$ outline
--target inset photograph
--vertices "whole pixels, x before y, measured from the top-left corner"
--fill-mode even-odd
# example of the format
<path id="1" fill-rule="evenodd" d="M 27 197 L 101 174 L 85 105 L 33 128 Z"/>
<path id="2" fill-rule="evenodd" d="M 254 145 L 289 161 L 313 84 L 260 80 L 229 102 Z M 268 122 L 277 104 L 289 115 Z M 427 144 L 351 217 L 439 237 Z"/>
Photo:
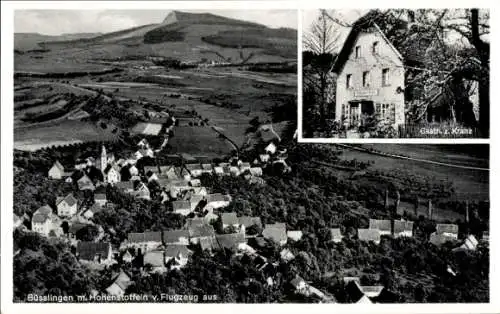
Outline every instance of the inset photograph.
<path id="1" fill-rule="evenodd" d="M 301 117 L 302 130 L 298 140 L 316 139 L 423 138 L 488 138 L 490 113 L 489 94 L 489 66 L 490 52 L 489 29 L 489 11 L 481 9 L 450 9 L 324 10 L 303 11 L 303 36 L 302 40 L 303 74 Z"/>

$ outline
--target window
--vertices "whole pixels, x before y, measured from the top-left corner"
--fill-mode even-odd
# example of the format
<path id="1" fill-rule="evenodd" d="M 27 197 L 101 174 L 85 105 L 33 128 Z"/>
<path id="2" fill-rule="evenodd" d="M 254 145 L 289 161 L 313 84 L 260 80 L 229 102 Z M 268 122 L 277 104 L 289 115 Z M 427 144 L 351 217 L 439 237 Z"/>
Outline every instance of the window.
<path id="1" fill-rule="evenodd" d="M 389 68 L 388 70 L 387 68 L 382 70 L 382 86 L 388 86 L 389 84 Z"/>
<path id="2" fill-rule="evenodd" d="M 372 49 L 372 53 L 374 54 L 378 54 L 378 48 L 379 42 L 377 41 L 373 43 Z"/>
<path id="3" fill-rule="evenodd" d="M 352 88 L 352 74 L 347 74 L 346 77 L 346 88 L 348 89 Z"/>
<path id="4" fill-rule="evenodd" d="M 360 46 L 356 46 L 355 49 L 355 58 L 357 59 L 361 57 L 361 48 Z"/>
<path id="5" fill-rule="evenodd" d="M 370 86 L 369 81 L 370 80 L 369 71 L 365 71 L 364 73 L 363 71 L 362 80 L 362 85 L 363 87 L 367 87 Z"/>

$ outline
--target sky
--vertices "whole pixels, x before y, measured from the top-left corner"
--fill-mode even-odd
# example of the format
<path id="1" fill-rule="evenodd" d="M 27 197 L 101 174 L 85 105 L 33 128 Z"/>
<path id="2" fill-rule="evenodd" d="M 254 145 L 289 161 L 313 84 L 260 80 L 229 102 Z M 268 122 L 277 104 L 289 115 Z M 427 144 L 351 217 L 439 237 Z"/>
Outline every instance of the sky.
<path id="1" fill-rule="evenodd" d="M 38 33 L 46 35 L 59 35 L 65 33 L 103 33 L 116 31 L 142 25 L 162 22 L 171 10 L 153 10 L 149 9 L 147 10 L 16 10 L 14 16 L 14 31 L 17 33 Z M 231 18 L 260 23 L 273 28 L 280 27 L 288 27 L 297 29 L 297 10 L 210 10 L 184 10 L 182 11 L 197 13 L 211 13 Z"/>

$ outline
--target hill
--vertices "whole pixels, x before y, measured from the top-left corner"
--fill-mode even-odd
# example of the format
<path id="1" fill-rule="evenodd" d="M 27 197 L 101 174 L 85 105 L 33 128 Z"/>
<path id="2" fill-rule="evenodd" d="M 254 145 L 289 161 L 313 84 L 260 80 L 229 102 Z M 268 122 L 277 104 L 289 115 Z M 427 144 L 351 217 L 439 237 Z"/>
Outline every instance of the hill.
<path id="1" fill-rule="evenodd" d="M 58 35 L 45 35 L 37 33 L 14 33 L 14 49 L 21 51 L 27 51 L 41 49 L 43 48 L 38 44 L 42 42 L 53 41 L 60 41 L 75 40 L 87 38 L 91 38 L 100 35 L 100 33 L 70 33 Z"/>
<path id="2" fill-rule="evenodd" d="M 296 59 L 297 30 L 293 29 L 275 29 L 256 23 L 233 19 L 206 13 L 191 13 L 172 11 L 161 23 L 143 25 L 119 31 L 102 34 L 97 36 L 64 40 L 48 37 L 42 42 L 36 41 L 42 49 L 49 50 L 44 53 L 44 59 L 58 58 L 64 55 L 68 55 L 81 61 L 97 59 L 118 59 L 156 57 L 170 57 L 186 62 L 229 62 L 233 63 L 252 62 L 280 62 Z"/>

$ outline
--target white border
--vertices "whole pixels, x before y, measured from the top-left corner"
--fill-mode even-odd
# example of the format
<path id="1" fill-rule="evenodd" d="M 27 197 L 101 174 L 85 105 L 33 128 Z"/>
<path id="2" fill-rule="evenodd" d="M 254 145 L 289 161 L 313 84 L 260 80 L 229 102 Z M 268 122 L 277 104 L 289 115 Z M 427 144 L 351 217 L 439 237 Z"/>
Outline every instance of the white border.
<path id="1" fill-rule="evenodd" d="M 236 305 L 232 304 L 214 305 L 169 304 L 59 304 L 55 305 L 43 304 L 12 304 L 13 291 L 12 262 L 12 188 L 13 126 L 12 120 L 13 112 L 13 9 L 101 9 L 105 8 L 126 9 L 259 9 L 309 9 L 342 7 L 345 3 L 322 0 L 295 1 L 265 1 L 231 2 L 227 1 L 209 2 L 205 1 L 173 2 L 138 1 L 138 2 L 119 1 L 97 2 L 92 1 L 80 2 L 62 2 L 58 1 L 44 2 L 35 1 L 17 2 L 1 2 L 2 44 L 1 73 L 2 91 L 1 122 L 2 127 L 1 138 L 2 147 L 1 154 L 2 176 L 1 187 L 2 231 L 1 260 L 2 280 L 1 284 L 2 313 L 86 313 L 90 312 L 125 313 L 138 313 L 150 311 L 158 312 L 163 311 L 196 312 L 233 313 L 237 311 L 241 313 L 254 313 L 260 310 L 266 312 L 299 313 L 335 311 L 345 313 L 500 313 L 500 296 L 499 281 L 499 271 L 490 266 L 490 304 L 400 304 L 396 305 L 380 304 L 367 305 L 283 304 Z M 355 3 L 349 3 L 350 7 L 365 8 L 415 7 L 442 8 L 446 7 L 446 3 L 433 0 L 424 0 L 403 3 L 396 0 L 359 0 Z M 494 39 L 497 33 L 499 20 L 495 20 L 497 2 L 487 1 L 454 0 L 448 4 L 457 7 L 490 7 L 492 33 L 491 56 L 497 56 L 497 45 Z M 494 226 L 500 221 L 498 210 L 491 210 L 490 247 L 491 265 L 500 260 L 498 246 L 499 233 Z M 496 175 L 499 169 L 499 151 L 492 140 L 490 148 L 491 154 L 490 188 L 492 192 L 500 185 Z M 390 143 L 489 143 L 489 140 L 476 140 L 458 139 L 436 142 L 429 140 L 420 142 L 398 139 Z M 498 117 L 499 108 L 495 104 L 497 90 L 491 89 L 491 117 Z M 493 87 L 498 69 L 496 59 L 492 59 L 491 67 L 493 71 L 491 78 Z M 498 138 L 499 127 L 492 123 L 490 132 L 491 138 Z M 495 193 L 491 193 L 491 208 L 495 209 L 499 203 Z M 298 74 L 299 90 L 298 96 L 301 96 L 301 71 L 299 66 Z M 301 28 L 298 28 L 299 44 L 302 38 Z M 301 65 L 301 52 L 297 64 Z M 301 118 L 298 122 L 300 130 Z M 351 144 L 356 141 L 348 140 Z"/>

